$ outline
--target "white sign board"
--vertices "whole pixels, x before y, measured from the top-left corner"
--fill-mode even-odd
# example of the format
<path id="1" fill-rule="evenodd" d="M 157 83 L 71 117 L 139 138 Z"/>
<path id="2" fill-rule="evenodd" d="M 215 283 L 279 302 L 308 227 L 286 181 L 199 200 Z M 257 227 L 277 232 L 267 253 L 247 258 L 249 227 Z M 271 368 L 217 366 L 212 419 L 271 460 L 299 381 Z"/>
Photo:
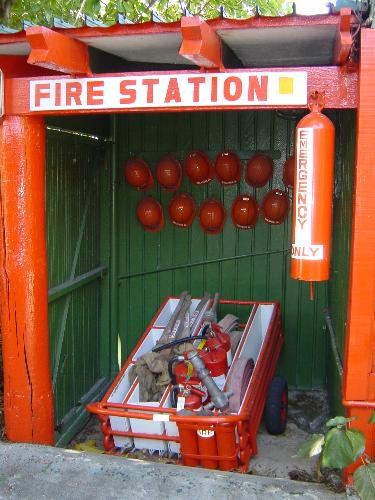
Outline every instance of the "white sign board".
<path id="1" fill-rule="evenodd" d="M 292 246 L 292 258 L 302 260 L 323 260 L 324 254 L 323 249 L 323 245 L 317 244 L 312 244 L 312 226 L 313 212 L 315 201 L 313 197 L 313 176 L 314 154 L 314 130 L 311 128 L 299 128 L 297 133 L 296 156 L 296 178 L 294 207 L 295 233 L 295 240 Z"/>
<path id="2" fill-rule="evenodd" d="M 307 101 L 307 71 L 274 71 L 256 72 L 238 71 L 236 72 L 210 73 L 199 73 L 143 74 L 86 78 L 67 78 L 30 81 L 30 111 L 117 109 L 147 109 L 177 108 L 188 109 L 211 108 L 266 106 L 282 106 L 305 105 Z"/>

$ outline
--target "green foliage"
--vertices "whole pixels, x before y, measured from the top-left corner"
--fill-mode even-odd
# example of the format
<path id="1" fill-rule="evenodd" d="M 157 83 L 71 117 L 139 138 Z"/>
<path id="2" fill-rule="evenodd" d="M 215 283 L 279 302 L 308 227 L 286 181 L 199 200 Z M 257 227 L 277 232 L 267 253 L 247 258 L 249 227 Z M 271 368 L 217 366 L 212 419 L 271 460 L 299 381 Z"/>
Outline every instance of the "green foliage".
<path id="1" fill-rule="evenodd" d="M 373 500 L 375 497 L 375 462 L 360 466 L 354 473 L 353 476 L 355 486 L 362 500 Z"/>
<path id="2" fill-rule="evenodd" d="M 85 14 L 109 24 L 116 23 L 117 13 L 122 13 L 130 20 L 134 22 L 141 22 L 149 20 L 152 12 L 162 21 L 169 22 L 179 20 L 185 9 L 192 14 L 199 15 L 205 19 L 213 18 L 218 16 L 220 7 L 222 6 L 226 17 L 239 18 L 245 18 L 254 15 L 257 7 L 260 14 L 275 16 L 287 13 L 290 9 L 290 3 L 280 0 L 211 0 L 207 1 L 197 0 L 112 0 L 106 1 L 98 0 L 37 0 L 7 0 L 13 3 L 10 12 L 10 16 L 6 23 L 11 26 L 20 28 L 23 20 L 27 20 L 42 25 L 51 25 L 55 16 L 67 22 L 79 26 L 83 21 Z"/>
<path id="3" fill-rule="evenodd" d="M 364 454 L 365 450 L 365 438 L 363 433 L 356 429 L 349 429 L 348 424 L 356 418 L 354 417 L 349 418 L 338 416 L 327 421 L 326 425 L 329 429 L 325 435 L 319 434 L 314 434 L 310 440 L 302 445 L 297 454 L 298 458 L 308 458 L 320 454 L 319 466 L 329 467 L 343 469 L 354 462 L 361 457 L 363 464 L 355 472 L 353 476 L 354 484 L 362 500 L 371 500 L 375 498 L 375 463 L 371 463 L 369 458 Z M 370 418 L 369 423 L 375 423 L 375 411 Z"/>
<path id="4" fill-rule="evenodd" d="M 324 440 L 325 436 L 322 434 L 313 434 L 310 440 L 303 444 L 298 451 L 296 458 L 309 458 L 313 456 L 317 455 L 321 453 L 323 444 L 324 444 Z"/>
<path id="5" fill-rule="evenodd" d="M 338 416 L 336 417 L 331 419 L 326 422 L 326 427 L 333 427 L 346 425 L 348 423 L 356 419 L 353 417 L 347 418 L 342 416 Z"/>
<path id="6" fill-rule="evenodd" d="M 363 454 L 365 447 L 365 440 L 363 435 L 360 431 L 336 427 L 329 430 L 325 437 L 322 453 L 322 465 L 325 467 L 329 467 L 342 469 L 355 461 L 360 456 Z"/>

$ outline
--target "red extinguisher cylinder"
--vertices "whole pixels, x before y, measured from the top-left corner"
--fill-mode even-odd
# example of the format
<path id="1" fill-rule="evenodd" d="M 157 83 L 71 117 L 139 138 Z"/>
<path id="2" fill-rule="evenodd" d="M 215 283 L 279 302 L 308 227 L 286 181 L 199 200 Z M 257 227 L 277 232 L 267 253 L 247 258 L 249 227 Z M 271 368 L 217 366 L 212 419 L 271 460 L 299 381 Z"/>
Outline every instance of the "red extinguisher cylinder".
<path id="1" fill-rule="evenodd" d="M 224 471 L 228 471 L 234 469 L 238 466 L 238 462 L 237 457 L 233 458 L 229 458 L 236 456 L 236 443 L 235 432 L 233 426 L 224 424 L 219 427 L 218 428 L 216 433 L 217 437 L 217 447 L 219 456 L 223 457 L 223 459 L 219 461 L 219 469 Z"/>
<path id="2" fill-rule="evenodd" d="M 217 448 L 215 432 L 209 429 L 203 430 L 197 430 L 198 442 L 199 454 L 209 456 L 217 456 Z M 205 458 L 200 460 L 201 466 L 207 468 L 212 469 L 216 469 L 218 465 L 217 460 L 213 459 Z"/>
<path id="3" fill-rule="evenodd" d="M 293 209 L 292 236 L 291 273 L 292 278 L 310 282 L 328 280 L 329 278 L 332 216 L 332 202 L 334 171 L 334 159 L 335 131 L 333 123 L 321 111 L 323 107 L 323 98 L 321 94 L 315 93 L 310 98 L 309 108 L 311 112 L 300 120 L 296 128 L 295 143 L 295 167 Z"/>
<path id="4" fill-rule="evenodd" d="M 199 460 L 194 458 L 190 458 L 185 456 L 186 454 L 197 455 L 199 454 L 198 447 L 198 438 L 196 429 L 190 424 L 180 424 L 178 425 L 181 447 L 181 452 L 183 465 L 193 467 L 199 465 Z"/>

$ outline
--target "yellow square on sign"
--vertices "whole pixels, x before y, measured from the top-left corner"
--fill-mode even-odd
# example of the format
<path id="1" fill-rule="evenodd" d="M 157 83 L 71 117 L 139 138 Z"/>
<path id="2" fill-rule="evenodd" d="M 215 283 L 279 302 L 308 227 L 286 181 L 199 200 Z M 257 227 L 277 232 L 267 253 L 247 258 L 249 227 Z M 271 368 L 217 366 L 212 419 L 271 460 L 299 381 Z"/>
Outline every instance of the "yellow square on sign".
<path id="1" fill-rule="evenodd" d="M 293 78 L 289 77 L 279 77 L 279 94 L 293 94 Z"/>

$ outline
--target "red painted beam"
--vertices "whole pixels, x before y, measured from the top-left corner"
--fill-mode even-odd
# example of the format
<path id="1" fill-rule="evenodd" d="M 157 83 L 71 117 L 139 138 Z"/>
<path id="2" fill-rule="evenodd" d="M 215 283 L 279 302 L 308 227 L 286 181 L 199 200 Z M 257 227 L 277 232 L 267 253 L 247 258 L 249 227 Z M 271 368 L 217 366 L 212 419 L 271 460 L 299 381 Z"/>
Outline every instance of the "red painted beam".
<path id="1" fill-rule="evenodd" d="M 341 67 L 336 66 L 326 67 L 271 68 L 251 69 L 251 72 L 278 71 L 282 70 L 289 71 L 307 71 L 308 94 L 317 90 L 325 94 L 325 108 L 330 109 L 357 108 L 358 74 L 357 67 L 353 65 L 346 65 Z M 135 112 L 167 112 L 176 111 L 181 112 L 202 110 L 213 111 L 223 109 L 249 109 L 248 105 L 240 106 L 225 106 L 225 108 L 218 106 L 198 106 L 194 104 L 183 108 L 173 107 L 147 108 L 143 107 L 127 109 L 121 108 L 103 108 L 80 110 L 75 109 L 69 110 L 37 111 L 30 112 L 30 81 L 39 79 L 21 78 L 5 79 L 5 115 L 25 115 L 36 114 L 53 115 L 90 114 L 124 113 Z M 192 76 L 203 75 L 200 71 L 177 71 L 175 72 L 147 72 L 106 74 L 92 75 L 99 80 L 108 77 L 115 77 L 127 79 L 133 75 L 140 75 L 146 79 L 157 75 L 182 74 L 188 74 Z M 278 109 L 306 109 L 303 105 L 274 106 Z M 259 102 L 251 109 L 272 109 L 272 106 L 266 106 Z M 43 81 L 53 81 L 57 77 L 45 77 Z M 231 70 L 231 73 L 249 71 L 245 69 L 241 70 Z"/>
<path id="2" fill-rule="evenodd" d="M 294 27 L 302 28 L 308 26 L 340 25 L 340 15 L 335 13 L 310 16 L 298 15 L 291 15 L 271 17 L 272 16 L 255 16 L 248 19 L 223 19 L 220 17 L 205 21 L 214 31 L 223 30 L 248 29 L 257 28 L 271 28 Z M 76 28 L 53 30 L 70 37 L 88 38 L 101 36 L 105 37 L 135 35 L 152 35 L 166 33 L 180 32 L 181 27 L 180 22 L 162 23 L 149 21 L 148 22 L 133 24 L 118 24 L 108 27 L 89 27 L 85 26 Z M 2 34 L 0 37 L 0 44 L 18 43 L 26 40 L 25 31 L 13 34 Z M 350 21 L 357 22 L 354 14 Z"/>
<path id="3" fill-rule="evenodd" d="M 333 58 L 334 64 L 341 65 L 345 64 L 348 59 L 350 54 L 353 41 L 351 33 L 351 8 L 344 8 L 340 10 L 340 23 L 337 29 L 337 31 L 334 49 L 334 56 Z"/>
<path id="4" fill-rule="evenodd" d="M 59 74 L 55 71 L 51 70 L 47 70 L 43 68 L 37 66 L 31 65 L 27 63 L 27 56 L 22 56 L 2 55 L 0 58 L 0 68 L 3 72 L 6 78 L 31 77 L 39 76 L 37 77 L 51 76 Z"/>
<path id="5" fill-rule="evenodd" d="M 181 32 L 183 41 L 179 51 L 180 55 L 193 62 L 199 67 L 210 68 L 222 68 L 221 52 L 221 41 L 213 29 L 204 21 L 197 16 L 189 17 L 183 16 L 181 19 Z"/>
<path id="6" fill-rule="evenodd" d="M 375 328 L 374 315 L 375 293 L 375 200 L 373 189 L 375 182 L 375 155 L 374 144 L 375 116 L 374 112 L 375 106 L 375 31 L 365 27 L 361 32 L 361 45 L 359 69 L 360 73 L 359 88 L 359 100 L 357 118 L 357 140 L 352 232 L 349 295 L 343 380 L 343 399 L 351 403 L 348 407 L 348 415 L 359 417 L 351 424 L 363 430 L 367 437 L 367 452 L 375 459 L 375 426 L 367 422 L 373 410 L 370 405 L 375 399 Z M 356 408 L 355 401 L 360 402 Z M 367 407 L 362 406 L 365 402 Z"/>
<path id="7" fill-rule="evenodd" d="M 90 75 L 88 47 L 84 43 L 41 26 L 34 26 L 26 29 L 26 37 L 32 49 L 27 62 L 32 65 L 40 66 L 48 69 L 70 74 L 75 75 Z"/>
<path id="8" fill-rule="evenodd" d="M 0 314 L 2 337 L 4 380 L 5 431 L 8 439 L 13 441 L 46 444 L 54 444 L 53 400 L 50 368 L 48 323 L 48 294 L 45 207 L 45 127 L 43 117 L 6 117 L 1 121 L 0 130 L 0 277 L 0 296 L 1 310 Z"/>

